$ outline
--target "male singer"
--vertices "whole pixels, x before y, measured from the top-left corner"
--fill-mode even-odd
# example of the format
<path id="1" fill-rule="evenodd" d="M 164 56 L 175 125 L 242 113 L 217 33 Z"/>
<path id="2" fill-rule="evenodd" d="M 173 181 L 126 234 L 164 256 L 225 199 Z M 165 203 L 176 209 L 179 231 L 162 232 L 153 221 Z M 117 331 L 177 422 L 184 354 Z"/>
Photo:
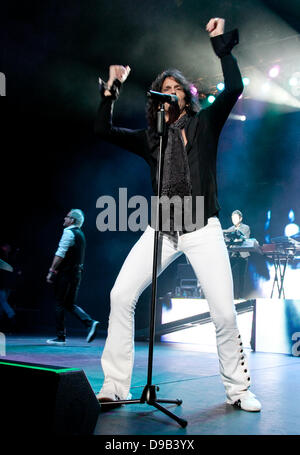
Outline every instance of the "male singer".
<path id="1" fill-rule="evenodd" d="M 249 388 L 250 376 L 246 358 L 238 328 L 233 299 L 233 288 L 230 264 L 218 215 L 220 207 L 217 198 L 216 160 L 219 136 L 226 120 L 243 89 L 243 84 L 236 60 L 231 54 L 231 50 L 238 42 L 238 30 L 224 33 L 224 19 L 214 18 L 208 22 L 206 29 L 210 36 L 213 49 L 220 59 L 224 76 L 225 88 L 208 108 L 200 110 L 191 93 L 189 83 L 179 70 L 167 70 L 160 74 L 150 88 L 161 93 L 176 95 L 178 99 L 177 105 L 165 103 L 167 130 L 164 147 L 162 182 L 162 196 L 204 196 L 204 226 L 190 232 L 184 229 L 178 231 L 171 227 L 167 232 L 160 230 L 161 258 L 160 273 L 176 258 L 184 252 L 192 266 L 208 301 L 212 319 L 215 325 L 221 377 L 225 387 L 227 402 L 246 411 L 260 411 L 261 405 Z M 149 225 L 131 250 L 123 265 L 111 291 L 111 306 L 107 338 L 101 360 L 105 378 L 98 396 L 99 402 L 113 401 L 112 406 L 118 406 L 118 400 L 129 399 L 134 355 L 134 312 L 139 296 L 152 280 L 154 228 Z M 121 84 L 125 82 L 130 72 L 129 66 L 111 65 L 109 73 L 109 79 L 106 84 L 102 83 L 102 97 L 95 125 L 96 133 L 103 139 L 143 157 L 150 166 L 154 193 L 157 194 L 157 159 L 159 147 L 159 139 L 156 133 L 156 122 L 159 100 L 150 99 L 147 112 L 148 128 L 144 130 L 131 130 L 114 126 L 112 116 L 114 102 L 118 97 Z"/>

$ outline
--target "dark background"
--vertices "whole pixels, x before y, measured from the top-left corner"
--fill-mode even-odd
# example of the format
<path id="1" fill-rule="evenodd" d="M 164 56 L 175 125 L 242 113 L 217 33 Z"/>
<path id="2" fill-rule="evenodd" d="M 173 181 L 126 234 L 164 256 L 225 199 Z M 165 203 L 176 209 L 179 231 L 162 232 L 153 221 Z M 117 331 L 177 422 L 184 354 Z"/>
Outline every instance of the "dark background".
<path id="1" fill-rule="evenodd" d="M 141 232 L 99 232 L 96 227 L 96 200 L 102 195 L 118 196 L 119 187 L 128 187 L 128 197 L 139 194 L 151 198 L 150 172 L 142 159 L 98 140 L 94 133 L 93 124 L 99 99 L 97 76 L 107 78 L 109 64 L 130 64 L 132 71 L 115 109 L 116 124 L 134 128 L 145 127 L 145 94 L 155 76 L 167 67 L 178 67 L 192 80 L 209 87 L 209 81 L 220 75 L 220 65 L 211 48 L 204 26 L 211 17 L 225 17 L 227 31 L 238 26 L 240 33 L 240 44 L 234 49 L 244 77 L 252 66 L 263 69 L 272 61 L 283 58 L 284 51 L 280 46 L 289 35 L 298 35 L 300 26 L 298 1 L 213 1 L 192 0 L 140 1 L 53 0 L 17 2 L 13 0 L 1 6 L 0 49 L 0 71 L 6 75 L 6 96 L 0 99 L 1 125 L 1 240 L 11 243 L 15 250 L 19 249 L 16 260 L 21 271 L 11 301 L 23 319 L 23 327 L 54 328 L 54 311 L 52 293 L 45 278 L 62 231 L 63 218 L 70 208 L 81 208 L 86 216 L 84 228 L 87 238 L 86 266 L 78 303 L 100 321 L 105 331 L 109 310 L 109 294 L 123 261 Z M 233 112 L 247 115 L 247 122 L 228 120 L 221 136 L 218 159 L 219 179 L 220 220 L 225 228 L 231 224 L 230 215 L 235 208 L 242 210 L 255 238 L 264 244 L 266 211 L 272 209 L 270 235 L 283 235 L 290 208 L 294 209 L 298 225 L 300 220 L 299 201 L 300 139 L 298 110 L 245 97 L 237 103 Z M 141 297 L 137 311 L 136 327 L 147 326 L 150 292 L 148 288 Z M 159 278 L 159 294 L 163 295 L 172 288 L 178 260 Z M 70 318 L 68 327 L 79 328 L 78 322 Z M 290 54 L 290 59 L 299 63 L 299 54 Z"/>

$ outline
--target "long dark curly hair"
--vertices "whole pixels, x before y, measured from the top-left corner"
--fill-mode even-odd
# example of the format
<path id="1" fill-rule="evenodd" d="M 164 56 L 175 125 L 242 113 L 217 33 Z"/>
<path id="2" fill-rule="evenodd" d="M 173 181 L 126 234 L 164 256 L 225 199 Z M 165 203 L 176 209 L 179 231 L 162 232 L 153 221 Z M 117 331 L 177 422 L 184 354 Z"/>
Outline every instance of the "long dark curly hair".
<path id="1" fill-rule="evenodd" d="M 175 79 L 183 88 L 185 95 L 186 107 L 186 111 L 188 115 L 195 115 L 200 109 L 199 101 L 197 96 L 193 95 L 191 91 L 191 84 L 179 70 L 175 69 L 167 69 L 157 76 L 149 89 L 156 91 L 161 92 L 163 83 L 167 77 L 171 77 Z M 158 106 L 160 101 L 149 98 L 146 107 L 146 115 L 149 128 L 153 130 L 156 128 Z"/>

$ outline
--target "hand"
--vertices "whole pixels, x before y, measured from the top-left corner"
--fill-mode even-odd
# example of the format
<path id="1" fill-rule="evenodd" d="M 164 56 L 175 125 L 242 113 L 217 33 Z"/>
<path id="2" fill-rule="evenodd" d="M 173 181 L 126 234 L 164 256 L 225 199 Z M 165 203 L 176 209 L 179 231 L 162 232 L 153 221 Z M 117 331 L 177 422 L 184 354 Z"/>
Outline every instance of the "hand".
<path id="1" fill-rule="evenodd" d="M 121 65 L 111 65 L 109 68 L 109 74 L 108 87 L 112 87 L 111 86 L 116 78 L 117 79 L 122 83 L 126 80 L 131 70 L 131 69 L 128 65 L 125 67 Z"/>
<path id="2" fill-rule="evenodd" d="M 47 283 L 52 284 L 53 284 L 53 279 L 52 281 L 54 274 L 51 272 L 49 272 L 46 278 Z"/>
<path id="3" fill-rule="evenodd" d="M 206 28 L 207 32 L 209 32 L 209 36 L 212 37 L 219 35 L 224 33 L 225 24 L 225 20 L 221 18 L 213 18 L 207 23 Z"/>

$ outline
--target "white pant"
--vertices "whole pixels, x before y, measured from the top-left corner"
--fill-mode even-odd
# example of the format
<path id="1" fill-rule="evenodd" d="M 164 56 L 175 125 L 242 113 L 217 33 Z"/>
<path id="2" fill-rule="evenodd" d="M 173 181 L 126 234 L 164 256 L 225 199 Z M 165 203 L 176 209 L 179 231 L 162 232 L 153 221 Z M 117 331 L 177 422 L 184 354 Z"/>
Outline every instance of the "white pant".
<path id="1" fill-rule="evenodd" d="M 172 237 L 166 234 L 160 234 L 161 261 L 158 265 L 158 274 L 180 255 L 184 253 L 192 266 L 207 299 L 212 319 L 215 326 L 221 376 L 225 387 L 228 402 L 232 404 L 250 387 L 250 379 L 247 361 L 237 326 L 233 297 L 233 289 L 231 269 L 227 250 L 224 242 L 222 228 L 217 217 L 208 218 L 208 224 L 199 230 L 179 236 Z M 109 319 L 108 334 L 102 356 L 101 362 L 105 378 L 104 383 L 97 397 L 111 396 L 116 394 L 122 399 L 127 399 L 131 383 L 131 379 L 134 360 L 134 319 L 135 307 L 139 297 L 152 280 L 154 229 L 149 225 L 128 255 L 122 267 L 111 292 L 111 309 Z"/>

